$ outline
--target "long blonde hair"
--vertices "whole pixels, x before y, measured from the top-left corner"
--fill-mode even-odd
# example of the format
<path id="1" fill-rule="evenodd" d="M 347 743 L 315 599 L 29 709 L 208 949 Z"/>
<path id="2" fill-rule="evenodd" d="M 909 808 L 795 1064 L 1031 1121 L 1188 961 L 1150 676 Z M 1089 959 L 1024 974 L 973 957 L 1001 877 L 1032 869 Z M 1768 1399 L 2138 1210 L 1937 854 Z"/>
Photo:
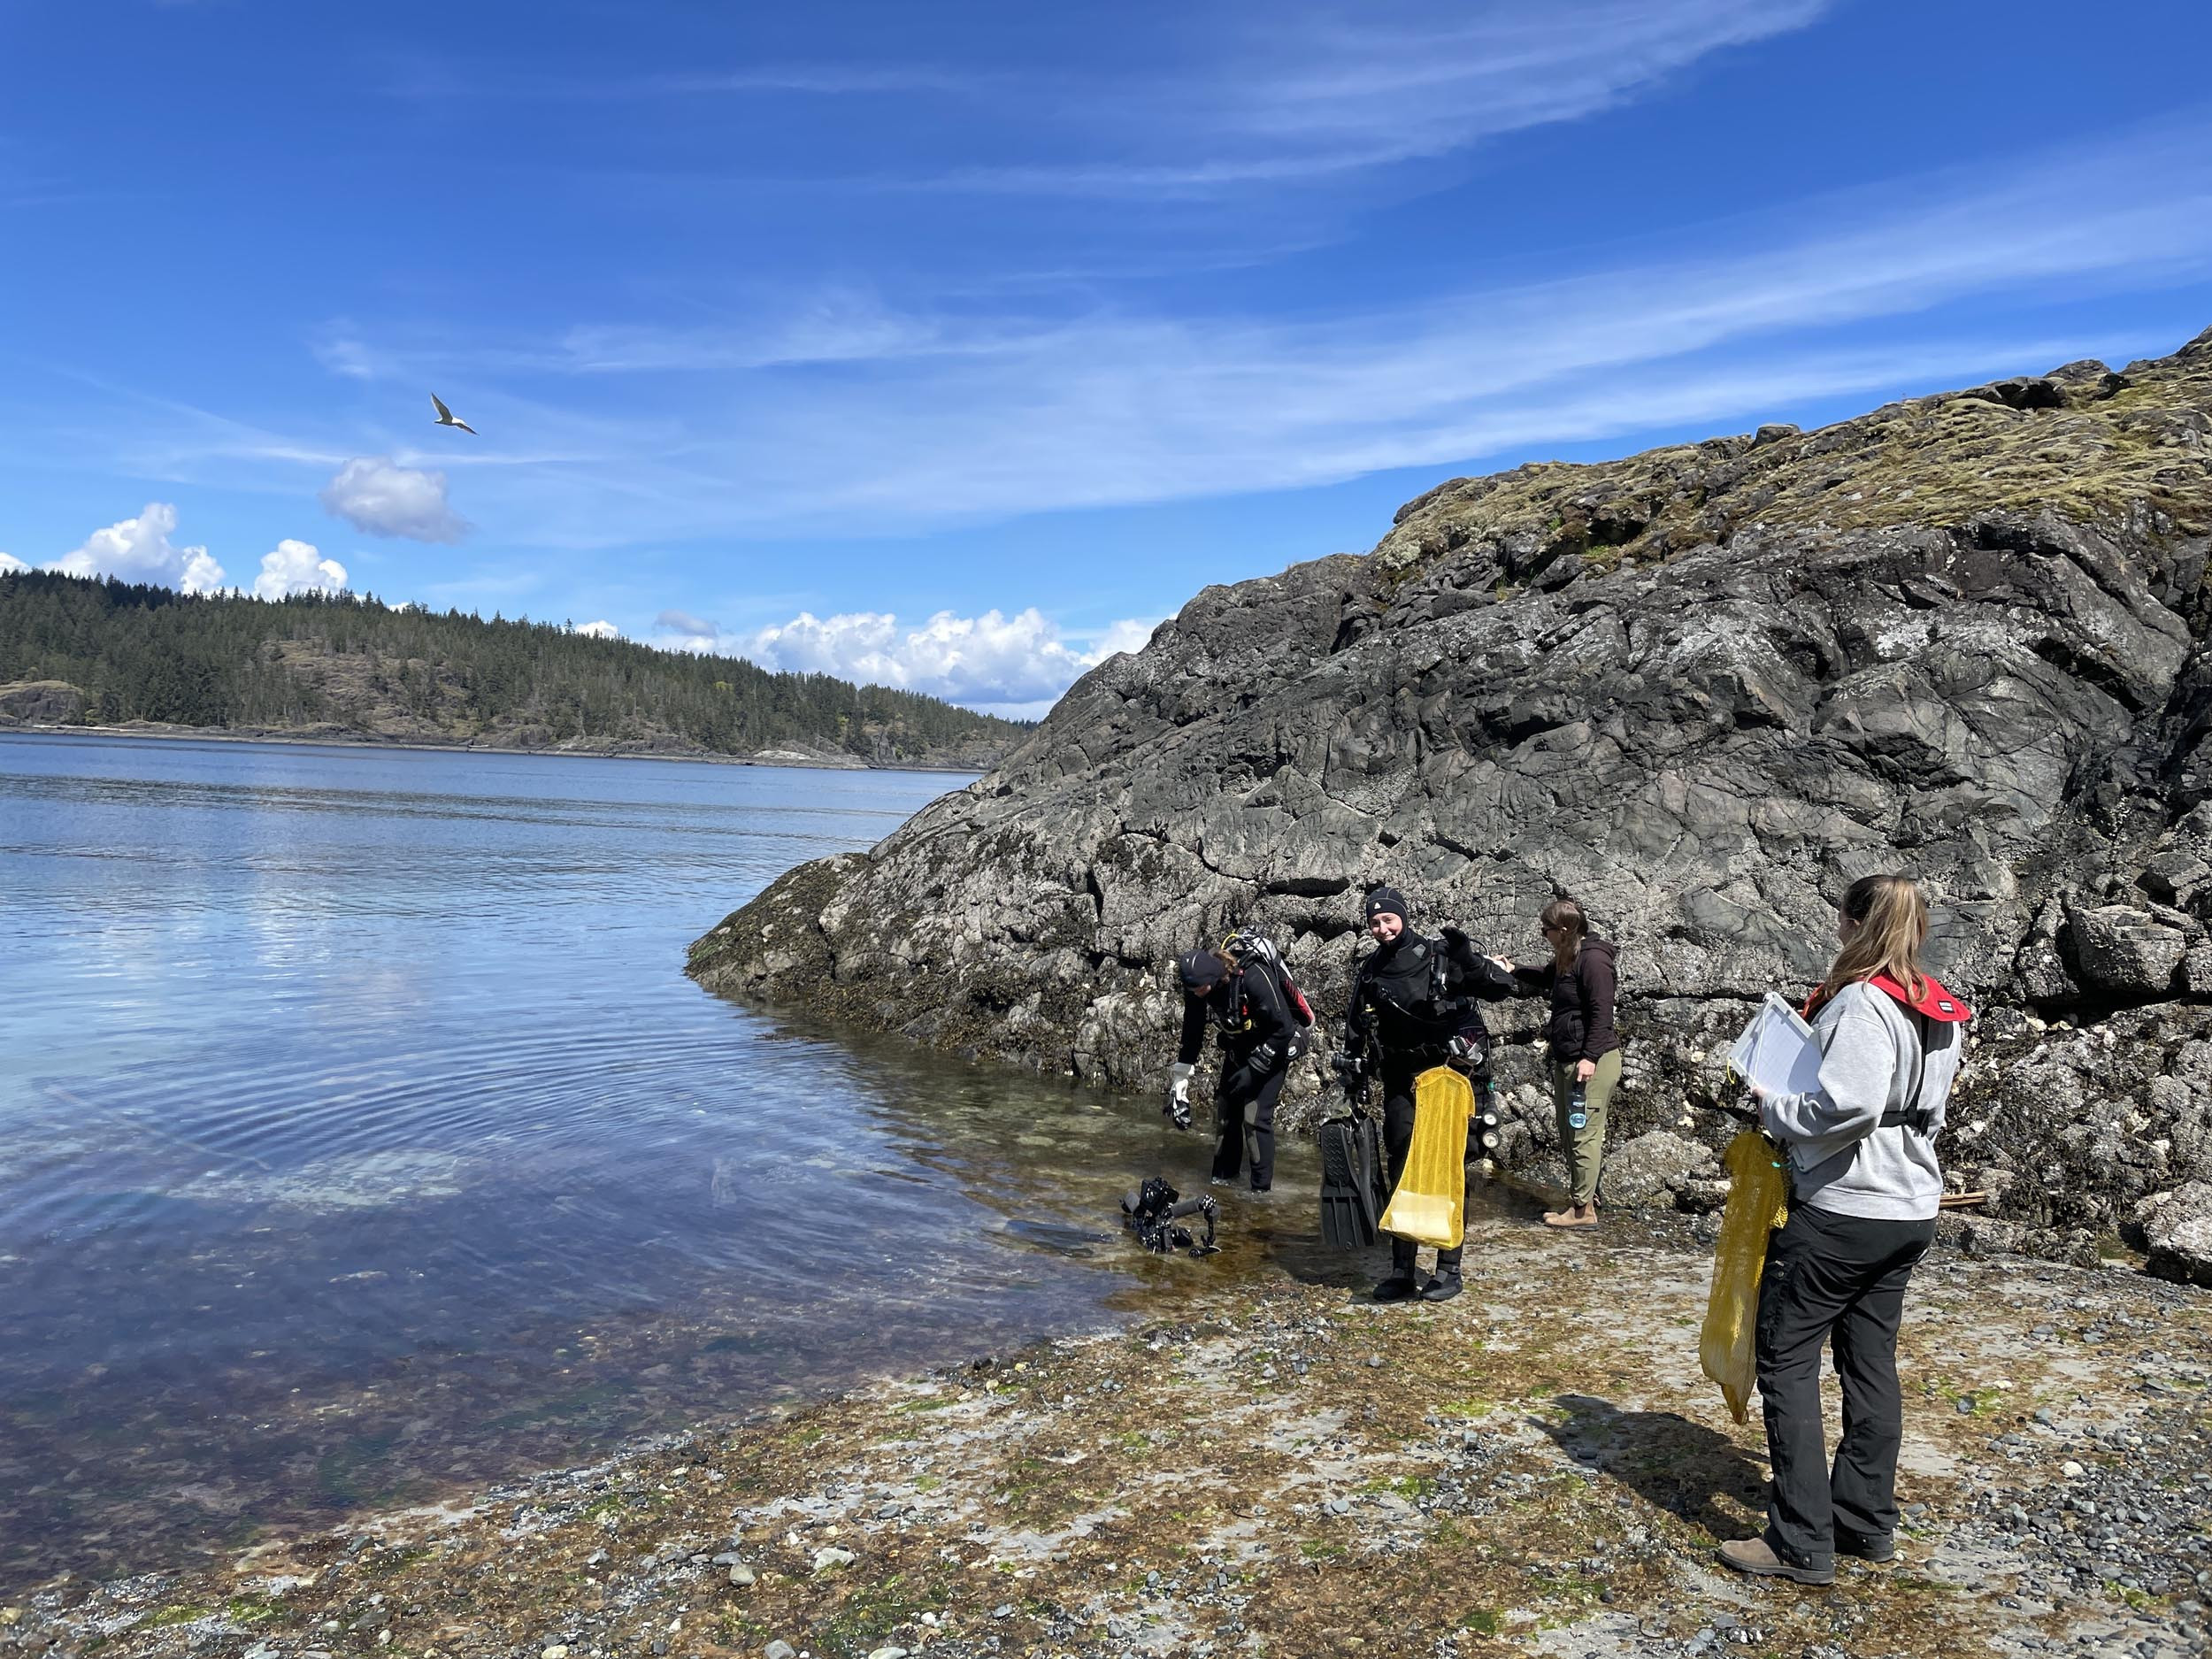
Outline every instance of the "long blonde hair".
<path id="1" fill-rule="evenodd" d="M 1913 879 L 1901 872 L 1865 876 L 1852 883 L 1840 906 L 1843 916 L 1856 924 L 1832 959 L 1816 1000 L 1823 1002 L 1846 986 L 1884 974 L 1906 990 L 1916 1003 L 1926 995 L 1927 981 L 1920 959 L 1929 929 L 1927 904 Z"/>

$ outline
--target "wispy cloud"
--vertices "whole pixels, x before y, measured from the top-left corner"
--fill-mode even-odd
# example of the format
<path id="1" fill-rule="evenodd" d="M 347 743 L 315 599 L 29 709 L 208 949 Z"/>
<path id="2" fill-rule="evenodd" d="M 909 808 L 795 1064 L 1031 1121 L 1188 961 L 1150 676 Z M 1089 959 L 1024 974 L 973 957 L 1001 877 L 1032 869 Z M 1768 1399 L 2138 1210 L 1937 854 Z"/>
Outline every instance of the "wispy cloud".
<path id="1" fill-rule="evenodd" d="M 933 189 L 1152 197 L 1296 183 L 1449 155 L 1502 134 L 1584 118 L 1619 104 L 1717 52 L 1801 29 L 1831 9 L 1832 0 L 1699 0 L 1657 7 L 1644 0 L 1571 0 L 1539 8 L 1400 1 L 1351 8 L 1300 5 L 1193 35 L 1183 67 L 1154 77 L 1108 79 L 1056 88 L 1056 122 L 1084 153 L 1052 162 L 955 167 L 918 180 Z"/>
<path id="2" fill-rule="evenodd" d="M 1322 484 L 1384 469 L 1438 466 L 1697 424 L 1740 427 L 1806 401 L 1966 381 L 2106 344 L 2044 323 L 1998 328 L 1953 321 L 1960 306 L 2136 289 L 2212 277 L 2212 122 L 2202 119 L 2129 134 L 2090 152 L 2033 159 L 2005 180 L 1935 175 L 1793 205 L 1786 219 L 1684 228 L 1698 253 L 1517 288 L 1469 287 L 1412 304 L 1280 321 L 1094 309 L 1059 317 L 899 310 L 842 296 L 708 328 L 579 325 L 542 344 L 366 341 L 338 359 L 458 374 L 503 449 L 443 447 L 437 465 L 471 467 L 470 509 L 495 544 L 584 548 L 714 536 L 901 532 L 1006 516 Z M 418 467 L 420 452 L 379 434 L 288 440 L 203 417 L 165 446 L 269 460 L 380 451 Z"/>

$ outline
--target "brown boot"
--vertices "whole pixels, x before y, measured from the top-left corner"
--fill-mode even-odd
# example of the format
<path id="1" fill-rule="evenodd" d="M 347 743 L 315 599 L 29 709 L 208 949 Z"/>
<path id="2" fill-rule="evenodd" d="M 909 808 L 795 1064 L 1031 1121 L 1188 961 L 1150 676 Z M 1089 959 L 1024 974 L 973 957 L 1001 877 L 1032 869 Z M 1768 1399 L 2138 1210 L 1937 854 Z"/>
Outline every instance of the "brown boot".
<path id="1" fill-rule="evenodd" d="M 1826 1586 L 1835 1582 L 1832 1565 L 1824 1568 L 1801 1567 L 1781 1559 L 1763 1537 L 1723 1543 L 1717 1551 L 1723 1564 L 1748 1575 L 1782 1577 L 1804 1585 Z"/>
<path id="2" fill-rule="evenodd" d="M 1546 1225 L 1556 1227 L 1577 1227 L 1596 1225 L 1598 1221 L 1598 1210 L 1594 1202 L 1586 1203 L 1571 1204 L 1565 1210 L 1545 1213 L 1543 1219 Z"/>

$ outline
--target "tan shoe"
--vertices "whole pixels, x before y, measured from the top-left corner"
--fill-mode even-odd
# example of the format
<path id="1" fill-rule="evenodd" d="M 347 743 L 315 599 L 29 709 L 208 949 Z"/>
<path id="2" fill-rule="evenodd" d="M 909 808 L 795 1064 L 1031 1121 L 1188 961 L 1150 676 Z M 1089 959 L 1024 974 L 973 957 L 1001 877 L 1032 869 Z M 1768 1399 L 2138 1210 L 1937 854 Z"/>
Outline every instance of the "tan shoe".
<path id="1" fill-rule="evenodd" d="M 1593 1202 L 1586 1205 L 1573 1205 L 1564 1210 L 1546 1213 L 1543 1218 L 1546 1225 L 1559 1227 L 1592 1226 L 1597 1225 L 1599 1217 L 1596 1205 Z"/>
<path id="2" fill-rule="evenodd" d="M 1835 1582 L 1832 1564 L 1824 1568 L 1799 1567 L 1781 1559 L 1763 1537 L 1722 1543 L 1717 1551 L 1721 1562 L 1731 1569 L 1748 1575 L 1781 1577 L 1806 1586 L 1827 1586 Z"/>

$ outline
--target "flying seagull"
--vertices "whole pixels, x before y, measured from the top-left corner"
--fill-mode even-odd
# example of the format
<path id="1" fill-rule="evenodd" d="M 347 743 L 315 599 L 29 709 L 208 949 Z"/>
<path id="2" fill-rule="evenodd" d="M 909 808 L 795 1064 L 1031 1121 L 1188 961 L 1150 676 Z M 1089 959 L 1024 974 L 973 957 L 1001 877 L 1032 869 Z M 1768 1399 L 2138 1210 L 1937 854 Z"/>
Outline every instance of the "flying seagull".
<path id="1" fill-rule="evenodd" d="M 475 430 L 465 422 L 454 417 L 449 410 L 435 394 L 431 394 L 431 399 L 436 412 L 434 424 L 458 428 L 473 435 Z"/>

